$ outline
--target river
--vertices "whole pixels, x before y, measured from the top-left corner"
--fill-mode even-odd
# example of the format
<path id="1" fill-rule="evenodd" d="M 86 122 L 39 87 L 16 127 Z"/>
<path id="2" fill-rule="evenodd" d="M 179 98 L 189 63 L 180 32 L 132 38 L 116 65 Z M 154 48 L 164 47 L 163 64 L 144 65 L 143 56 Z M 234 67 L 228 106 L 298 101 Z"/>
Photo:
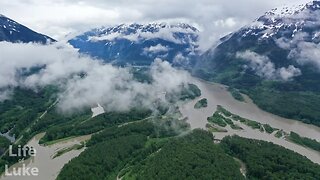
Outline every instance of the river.
<path id="1" fill-rule="evenodd" d="M 305 124 L 301 122 L 294 120 L 283 118 L 264 111 L 256 106 L 249 97 L 245 96 L 245 102 L 241 102 L 234 99 L 228 91 L 226 86 L 219 84 L 206 82 L 198 79 L 193 79 L 192 82 L 200 88 L 202 93 L 201 97 L 180 105 L 180 110 L 183 116 L 188 118 L 191 128 L 201 128 L 205 129 L 205 125 L 207 124 L 207 117 L 211 116 L 216 110 L 217 105 L 221 105 L 231 112 L 238 115 L 264 124 L 268 124 L 275 128 L 282 129 L 287 132 L 293 131 L 303 136 L 320 141 L 320 128 L 312 125 Z M 228 128 L 228 133 L 214 133 L 215 137 L 222 139 L 224 136 L 236 134 L 243 137 L 250 138 L 272 142 L 292 150 L 308 158 L 314 162 L 320 164 L 320 153 L 316 151 L 303 147 L 283 139 L 279 139 L 269 134 L 260 132 L 259 130 L 254 130 L 248 127 L 242 126 L 245 130 L 239 131 Z M 194 107 L 195 103 L 202 98 L 208 98 L 208 108 L 196 109 Z"/>
<path id="2" fill-rule="evenodd" d="M 188 121 L 193 129 L 196 128 L 203 128 L 204 130 L 207 122 L 207 117 L 211 116 L 216 110 L 216 106 L 221 105 L 228 110 L 245 118 L 251 119 L 261 123 L 267 123 L 276 128 L 282 129 L 287 132 L 293 131 L 303 136 L 311 138 L 320 141 L 320 128 L 293 120 L 282 118 L 259 109 L 248 97 L 245 97 L 246 102 L 242 102 L 235 100 L 227 90 L 227 87 L 219 84 L 209 83 L 201 80 L 193 79 L 193 83 L 197 85 L 202 90 L 202 96 L 194 100 L 180 105 L 180 110 L 184 117 L 188 117 Z M 25 161 L 26 167 L 37 167 L 39 170 L 39 176 L 23 177 L 6 177 L 2 176 L 1 179 L 6 180 L 32 180 L 41 180 L 45 179 L 48 180 L 55 179 L 63 166 L 73 158 L 78 156 L 84 149 L 78 150 L 73 150 L 53 159 L 52 158 L 57 151 L 89 139 L 92 136 L 84 136 L 66 140 L 49 146 L 42 146 L 38 144 L 40 139 L 45 134 L 37 134 L 27 145 L 34 147 L 37 151 L 36 156 Z M 241 125 L 244 130 L 238 131 L 227 127 L 228 133 L 214 133 L 216 139 L 221 139 L 228 135 L 236 134 L 243 137 L 250 138 L 272 142 L 292 150 L 300 154 L 305 156 L 314 162 L 320 164 L 320 153 L 318 152 L 298 145 L 281 138 L 277 138 L 272 134 L 262 133 L 258 130 L 254 130 L 249 127 Z M 195 109 L 194 104 L 201 98 L 208 98 L 208 108 Z M 22 163 L 20 162 L 10 167 L 8 172 L 12 172 L 13 168 L 22 167 Z"/>
<path id="3" fill-rule="evenodd" d="M 0 179 L 7 180 L 45 180 L 54 180 L 58 174 L 65 164 L 69 162 L 72 158 L 77 157 L 84 149 L 77 150 L 73 150 L 53 159 L 53 155 L 58 151 L 65 148 L 73 146 L 74 144 L 78 144 L 91 138 L 91 135 L 78 137 L 59 142 L 52 145 L 47 146 L 43 146 L 39 145 L 39 140 L 45 135 L 42 133 L 37 135 L 30 140 L 27 145 L 36 149 L 36 156 L 28 159 L 23 162 L 27 167 L 34 168 L 38 168 L 39 172 L 39 176 L 6 176 L 2 175 Z M 22 161 L 10 167 L 9 170 L 10 174 L 13 170 L 13 168 L 21 168 L 23 165 Z"/>

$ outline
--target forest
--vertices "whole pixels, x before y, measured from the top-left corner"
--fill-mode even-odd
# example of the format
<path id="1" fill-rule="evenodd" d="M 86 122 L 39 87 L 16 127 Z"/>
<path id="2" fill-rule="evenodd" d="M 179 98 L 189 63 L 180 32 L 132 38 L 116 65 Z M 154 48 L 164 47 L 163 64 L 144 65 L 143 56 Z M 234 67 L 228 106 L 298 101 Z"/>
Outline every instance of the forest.
<path id="1" fill-rule="evenodd" d="M 9 131 L 19 139 L 15 145 L 24 144 L 36 134 L 44 131 L 48 132 L 40 142 L 47 143 L 63 138 L 89 134 L 93 134 L 92 138 L 86 145 L 85 151 L 65 165 L 57 179 L 115 179 L 119 177 L 126 179 L 165 179 L 169 178 L 178 179 L 182 178 L 187 179 L 223 179 L 228 176 L 232 179 L 244 179 L 243 175 L 239 172 L 240 165 L 233 157 L 240 159 L 248 166 L 248 179 L 275 179 L 282 176 L 289 178 L 302 177 L 306 179 L 313 179 L 310 177 L 319 177 L 319 166 L 298 154 L 281 147 L 261 141 L 253 141 L 237 137 L 227 137 L 219 144 L 214 144 L 212 134 L 203 130 L 190 130 L 190 126 L 183 120 L 179 120 L 166 114 L 167 108 L 161 108 L 160 114 L 154 115 L 149 109 L 132 109 L 126 112 L 108 112 L 92 118 L 90 108 L 71 114 L 60 114 L 56 108 L 49 108 L 56 100 L 55 87 L 48 87 L 37 92 L 17 88 L 12 99 L 0 103 L 0 109 L 1 133 Z M 6 138 L 0 136 L 0 153 L 3 155 L 0 160 L 1 172 L 5 164 L 12 164 L 19 159 L 6 156 L 5 152 L 7 147 L 11 144 Z M 174 98 L 182 100 L 193 99 L 201 95 L 201 91 L 194 85 L 190 85 L 180 94 L 175 94 Z M 218 111 L 229 117 L 257 128 L 261 125 L 235 115 L 218 105 Z M 291 133 L 291 140 L 309 147 L 318 148 L 318 144 L 313 141 Z M 212 120 L 222 119 L 217 123 L 233 124 L 217 114 Z M 272 127 L 263 125 L 267 132 L 271 133 Z M 43 117 L 39 118 L 46 110 L 47 112 Z M 284 172 L 288 172 L 286 176 L 284 176 Z M 242 152 L 243 148 L 247 151 Z"/>
<path id="2" fill-rule="evenodd" d="M 302 137 L 298 134 L 294 132 L 290 132 L 290 134 L 288 138 L 289 138 L 289 140 L 300 145 L 305 146 L 320 152 L 320 142 L 316 141 L 316 140 L 304 137 Z"/>
<path id="3" fill-rule="evenodd" d="M 196 98 L 201 96 L 201 90 L 194 84 L 189 84 L 185 85 L 181 85 L 180 87 L 180 90 L 178 92 L 174 92 L 166 93 L 165 97 L 169 102 L 174 103 L 178 101 L 192 100 Z"/>
<path id="4" fill-rule="evenodd" d="M 73 117 L 73 120 L 67 121 L 68 122 L 60 125 L 57 125 L 47 129 L 46 134 L 42 139 L 40 143 L 43 143 L 51 141 L 68 137 L 75 136 L 85 135 L 97 132 L 105 128 L 133 121 L 141 120 L 146 118 L 150 116 L 152 112 L 149 110 L 143 110 L 133 109 L 127 112 L 110 112 L 102 114 L 93 118 L 87 117 L 83 118 L 83 116 L 79 118 Z M 52 118 L 56 119 L 57 115 Z"/>
<path id="5" fill-rule="evenodd" d="M 288 92 L 278 90 L 273 87 L 267 87 L 270 85 L 263 85 L 255 88 L 249 91 L 248 94 L 259 107 L 267 111 L 287 118 L 299 120 L 305 123 L 320 126 L 320 118 L 319 120 L 320 114 L 320 94 L 315 92 L 304 92 L 286 91 Z"/>
<path id="6" fill-rule="evenodd" d="M 230 155 L 239 159 L 244 162 L 247 168 L 247 175 L 248 179 L 313 179 L 315 180 L 320 179 L 320 166 L 312 162 L 304 156 L 282 147 L 269 142 L 262 141 L 243 138 L 236 136 L 228 137 L 223 139 L 221 143 L 221 147 L 224 148 L 226 153 Z"/>
<path id="7" fill-rule="evenodd" d="M 135 163 L 145 158 L 159 149 L 168 138 L 180 134 L 180 131 L 187 131 L 190 127 L 182 122 L 174 122 L 175 120 L 171 120 L 164 124 L 161 121 L 154 119 L 155 120 L 141 121 L 111 128 L 107 128 L 101 132 L 94 135 L 91 140 L 87 143 L 88 148 L 78 157 L 72 160 L 66 165 L 64 167 L 58 177 L 58 179 L 115 179 L 122 169 L 132 163 Z"/>
<path id="8" fill-rule="evenodd" d="M 235 99 L 242 102 L 246 100 L 244 98 L 241 94 L 240 91 L 234 88 L 230 87 L 229 86 L 228 90 Z"/>
<path id="9" fill-rule="evenodd" d="M 208 106 L 208 100 L 205 98 L 201 99 L 194 105 L 195 110 L 196 109 L 204 108 Z"/>
<path id="10" fill-rule="evenodd" d="M 63 113 L 56 107 L 58 88 L 54 86 L 48 86 L 37 91 L 18 87 L 14 89 L 11 97 L 7 100 L 0 102 L 0 133 L 8 133 L 16 138 L 15 145 L 24 145 L 35 135 L 42 132 L 46 132 L 45 136 L 40 141 L 41 144 L 49 143 L 59 139 L 95 133 L 103 130 L 103 129 L 134 121 L 139 121 L 150 117 L 153 112 L 148 109 L 140 109 L 132 108 L 131 110 L 124 112 L 108 112 L 98 116 L 91 118 L 92 112 L 90 111 L 90 107 L 71 113 Z M 181 87 L 181 92 L 173 95 L 172 98 L 187 100 L 200 96 L 201 92 L 197 86 L 190 83 L 189 85 Z M 10 165 L 18 161 L 18 159 L 8 157 L 8 154 L 2 154 L 0 160 L 1 165 L 0 172 L 3 172 L 3 166 L 1 164 L 6 164 Z M 155 106 L 158 110 L 157 114 L 160 115 L 166 113 L 171 105 L 168 105 L 155 102 Z M 138 71 L 134 77 L 142 81 L 149 81 L 145 74 L 142 74 Z M 8 147 L 4 145 L 0 147 L 0 152 L 4 153 Z M 164 123 L 168 123 L 168 121 L 164 121 Z"/>
<path id="11" fill-rule="evenodd" d="M 240 165 L 231 157 L 224 153 L 223 149 L 220 146 L 213 143 L 213 137 L 211 133 L 203 130 L 196 130 L 185 136 L 173 139 L 163 146 L 160 151 L 149 157 L 144 160 L 132 169 L 128 174 L 124 176 L 124 179 L 198 179 L 235 179 L 239 180 L 244 178 L 240 171 Z"/>
<path id="12" fill-rule="evenodd" d="M 190 131 L 190 127 L 181 121 L 173 119 L 147 119 L 149 120 L 139 121 L 121 126 L 109 127 L 99 133 L 95 134 L 87 144 L 87 148 L 79 157 L 75 158 L 65 165 L 57 179 L 115 179 L 120 178 L 125 179 L 206 179 L 246 179 L 240 171 L 240 163 L 233 158 L 241 160 L 247 167 L 246 176 L 249 179 L 319 179 L 320 175 L 320 166 L 314 163 L 297 153 L 277 145 L 268 142 L 243 138 L 237 136 L 225 137 L 220 144 L 213 144 L 213 135 L 208 131 L 197 129 Z"/>
<path id="13" fill-rule="evenodd" d="M 127 179 L 186 179 L 222 179 L 226 177 L 233 177 L 233 179 L 244 179 L 239 170 L 239 164 L 231 157 L 224 153 L 223 149 L 213 143 L 213 138 L 212 134 L 203 130 L 195 130 L 181 137 L 171 133 L 167 134 L 164 130 L 161 134 L 155 126 L 154 122 L 137 122 L 118 128 L 108 129 L 94 136 L 88 143 L 88 149 L 65 166 L 59 175 L 58 179 L 114 179 L 118 178 Z M 162 130 L 170 128 L 167 127 Z"/>

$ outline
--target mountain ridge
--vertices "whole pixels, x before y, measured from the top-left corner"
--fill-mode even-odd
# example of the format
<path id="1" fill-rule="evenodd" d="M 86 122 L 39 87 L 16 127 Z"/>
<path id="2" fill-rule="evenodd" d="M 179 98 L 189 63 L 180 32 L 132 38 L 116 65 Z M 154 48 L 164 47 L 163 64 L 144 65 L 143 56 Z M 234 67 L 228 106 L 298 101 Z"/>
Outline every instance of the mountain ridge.
<path id="1" fill-rule="evenodd" d="M 159 58 L 167 60 L 173 64 L 186 66 L 190 64 L 195 57 L 199 54 L 198 47 L 198 30 L 193 26 L 183 23 L 174 24 L 164 23 L 149 23 L 143 24 L 134 23 L 130 24 L 121 24 L 116 26 L 97 28 L 86 32 L 68 41 L 72 45 L 81 52 L 102 59 L 108 62 L 119 64 L 148 65 L 152 63 L 154 59 Z"/>
<path id="2" fill-rule="evenodd" d="M 38 33 L 19 23 L 9 18 L 4 15 L 0 14 L 0 41 L 4 41 L 16 43 L 18 42 L 27 43 L 33 42 L 36 43 L 46 44 L 52 42 L 57 41 L 50 37 L 40 33 Z"/>
<path id="3" fill-rule="evenodd" d="M 249 95 L 259 107 L 270 112 L 287 118 L 296 119 L 320 126 L 320 115 L 318 111 L 320 99 L 320 79 L 318 78 L 320 73 L 320 62 L 318 57 L 320 37 L 318 29 L 320 28 L 320 1 L 313 1 L 299 8 L 299 10 L 289 11 L 285 10 L 286 14 L 272 13 L 268 12 L 256 19 L 256 21 L 223 38 L 221 43 L 215 48 L 210 49 L 202 55 L 193 72 L 194 75 L 210 81 L 214 81 L 234 87 Z"/>

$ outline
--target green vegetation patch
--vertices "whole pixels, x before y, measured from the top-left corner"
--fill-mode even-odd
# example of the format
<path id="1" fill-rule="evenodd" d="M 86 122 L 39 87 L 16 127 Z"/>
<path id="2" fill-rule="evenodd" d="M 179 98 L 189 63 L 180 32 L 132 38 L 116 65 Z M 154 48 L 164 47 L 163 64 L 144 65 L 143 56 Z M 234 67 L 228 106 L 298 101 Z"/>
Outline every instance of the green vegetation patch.
<path id="1" fill-rule="evenodd" d="M 247 93 L 253 99 L 254 103 L 258 105 L 261 109 L 286 118 L 298 120 L 308 124 L 312 124 L 320 127 L 320 94 L 315 92 L 306 92 L 284 91 L 280 91 L 274 90 L 267 86 L 268 85 L 263 85 L 263 86 L 255 88 Z"/>
<path id="2" fill-rule="evenodd" d="M 224 117 L 217 112 L 215 112 L 212 116 L 207 118 L 208 122 L 216 124 L 222 127 L 226 127 L 227 125 L 227 124 L 224 119 L 225 119 Z"/>
<path id="3" fill-rule="evenodd" d="M 196 109 L 204 108 L 208 106 L 208 100 L 205 98 L 204 98 L 200 100 L 194 105 L 195 110 Z"/>
<path id="4" fill-rule="evenodd" d="M 58 157 L 64 154 L 73 150 L 79 150 L 83 148 L 84 146 L 84 144 L 76 144 L 70 147 L 65 148 L 61 150 L 57 151 L 57 153 L 52 157 L 53 159 Z"/>
<path id="5" fill-rule="evenodd" d="M 279 129 L 271 127 L 269 124 L 262 124 L 258 122 L 248 119 L 242 117 L 238 115 L 234 114 L 227 110 L 223 107 L 220 105 L 217 106 L 217 112 L 215 113 L 222 113 L 224 116 L 229 117 L 233 120 L 235 121 L 239 121 L 244 124 L 254 129 L 258 129 L 262 132 L 266 131 L 266 132 L 270 134 Z M 232 125 L 230 126 L 236 128 L 232 121 L 231 120 L 220 115 L 227 124 Z"/>
<path id="6" fill-rule="evenodd" d="M 163 146 L 160 150 L 137 165 L 133 167 L 131 171 L 126 174 L 123 178 L 124 180 L 129 179 L 225 179 L 230 176 L 234 179 L 244 179 L 240 172 L 240 165 L 231 157 L 226 155 L 218 145 L 213 144 L 213 138 L 211 133 L 201 130 L 194 130 L 193 132 L 183 137 L 173 139 Z"/>
<path id="7" fill-rule="evenodd" d="M 205 125 L 207 126 L 206 127 L 209 132 L 214 132 L 212 133 L 217 132 L 229 132 L 227 130 L 219 127 L 217 127 L 209 123 Z"/>
<path id="8" fill-rule="evenodd" d="M 247 173 L 246 175 L 248 179 L 320 179 L 320 166 L 312 162 L 304 156 L 282 147 L 269 142 L 262 141 L 243 138 L 236 136 L 228 136 L 223 139 L 220 144 L 225 150 L 225 152 L 232 156 L 237 158 L 244 162 L 247 168 Z"/>
<path id="9" fill-rule="evenodd" d="M 220 105 L 217 106 L 217 111 L 222 113 L 227 117 L 231 117 L 233 114 L 229 111 L 225 109 L 225 108 Z"/>
<path id="10" fill-rule="evenodd" d="M 141 121 L 120 126 L 109 127 L 98 133 L 93 135 L 91 139 L 88 141 L 86 150 L 79 156 L 73 159 L 67 164 L 63 168 L 57 179 L 116 179 L 116 177 L 124 173 L 126 169 L 130 168 L 156 152 L 169 140 L 169 137 L 174 137 L 181 133 L 181 131 L 187 131 L 190 127 L 183 122 L 173 119 L 153 119 L 155 120 Z"/>
<path id="11" fill-rule="evenodd" d="M 0 136 L 0 156 L 7 150 L 5 149 L 9 149 L 8 148 L 11 143 L 8 139 L 2 136 Z"/>
<path id="12" fill-rule="evenodd" d="M 282 130 L 278 130 L 275 134 L 274 136 L 278 138 L 280 138 L 284 136 L 285 134 L 286 133 Z"/>
<path id="13" fill-rule="evenodd" d="M 270 134 L 271 134 L 275 131 L 279 129 L 277 129 L 272 127 L 268 124 L 264 124 L 263 126 L 266 132 Z"/>
<path id="14" fill-rule="evenodd" d="M 141 120 L 147 118 L 152 114 L 151 110 L 139 109 L 133 109 L 126 112 L 108 112 L 95 117 L 87 119 L 88 117 L 80 114 L 79 116 L 73 115 L 73 120 L 67 121 L 67 123 L 56 125 L 48 129 L 46 134 L 40 141 L 40 143 L 44 143 L 69 137 L 85 135 L 91 134 L 102 130 L 107 127 L 116 126 L 120 124 L 125 123 Z M 54 116 L 51 118 L 55 119 Z M 78 118 L 78 120 L 75 119 Z"/>
<path id="15" fill-rule="evenodd" d="M 234 89 L 236 88 L 229 87 L 228 90 L 230 92 L 234 99 L 235 99 L 242 102 L 245 101 L 244 97 L 242 95 L 239 91 L 240 90 Z"/>
<path id="16" fill-rule="evenodd" d="M 291 141 L 300 145 L 302 145 L 310 148 L 320 152 L 320 142 L 316 141 L 316 140 L 304 137 L 302 137 L 298 134 L 294 132 L 290 132 L 290 134 L 288 138 Z"/>
<path id="17" fill-rule="evenodd" d="M 178 92 L 165 93 L 167 94 L 165 96 L 168 101 L 174 103 L 178 101 L 192 100 L 196 98 L 201 96 L 201 90 L 194 84 L 189 84 L 185 85 L 181 85 Z"/>
<path id="18" fill-rule="evenodd" d="M 235 130 L 243 130 L 243 128 L 238 125 L 234 124 L 230 125 L 231 128 Z"/>

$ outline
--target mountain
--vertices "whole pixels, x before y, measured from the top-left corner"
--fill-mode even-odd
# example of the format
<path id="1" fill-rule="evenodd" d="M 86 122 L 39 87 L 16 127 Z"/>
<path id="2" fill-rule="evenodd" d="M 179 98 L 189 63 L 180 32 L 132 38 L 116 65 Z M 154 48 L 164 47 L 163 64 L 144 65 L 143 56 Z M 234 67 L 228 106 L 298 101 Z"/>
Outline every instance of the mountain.
<path id="1" fill-rule="evenodd" d="M 16 42 L 21 42 L 26 43 L 33 42 L 45 44 L 48 42 L 54 42 L 55 40 L 45 35 L 36 32 L 24 26 L 5 16 L 0 14 L 0 41 L 6 41 L 15 43 Z"/>
<path id="2" fill-rule="evenodd" d="M 70 40 L 69 43 L 74 47 L 79 49 L 79 51 L 104 60 L 107 62 L 112 62 L 116 64 L 150 65 L 156 57 L 167 60 L 176 65 L 187 65 L 191 64 L 193 59 L 200 53 L 197 51 L 198 45 L 198 30 L 190 25 L 181 23 L 177 24 L 157 23 L 151 23 L 149 24 L 123 24 L 112 27 L 104 27 L 91 30 Z"/>
<path id="3" fill-rule="evenodd" d="M 248 94 L 260 108 L 285 117 L 297 119 L 309 123 L 320 125 L 320 77 L 320 48 L 319 44 L 320 40 L 320 1 L 312 1 L 310 3 L 293 7 L 277 8 L 270 11 L 258 18 L 252 23 L 235 32 L 223 37 L 220 44 L 216 47 L 209 50 L 203 55 L 194 69 L 195 75 L 208 80 L 215 81 L 226 84 L 239 89 L 244 93 Z"/>

